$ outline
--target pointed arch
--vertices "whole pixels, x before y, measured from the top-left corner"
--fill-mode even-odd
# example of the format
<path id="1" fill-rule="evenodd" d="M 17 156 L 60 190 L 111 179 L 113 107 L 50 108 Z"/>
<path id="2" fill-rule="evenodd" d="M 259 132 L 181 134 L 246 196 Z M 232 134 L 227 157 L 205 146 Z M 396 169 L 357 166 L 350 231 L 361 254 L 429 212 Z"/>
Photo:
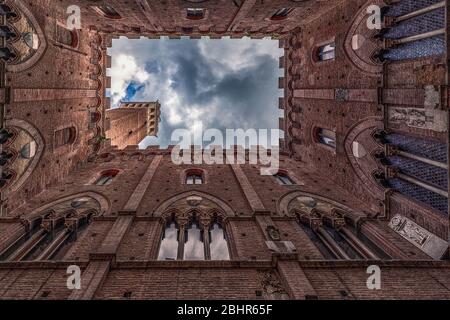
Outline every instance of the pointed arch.
<path id="1" fill-rule="evenodd" d="M 372 59 L 373 54 L 378 51 L 381 47 L 374 38 L 374 36 L 378 30 L 370 30 L 367 26 L 367 20 L 370 14 L 366 12 L 369 5 L 373 5 L 384 6 L 384 0 L 369 0 L 366 5 L 361 6 L 360 10 L 357 14 L 346 36 L 344 44 L 344 50 L 352 63 L 361 71 L 370 75 L 380 75 L 383 71 L 383 64 Z"/>
<path id="2" fill-rule="evenodd" d="M 111 204 L 109 200 L 103 195 L 97 192 L 90 191 L 83 192 L 72 194 L 53 200 L 43 205 L 33 209 L 31 208 L 21 208 L 17 209 L 19 212 L 19 216 L 22 211 L 21 217 L 28 220 L 32 220 L 37 217 L 43 212 L 47 210 L 51 210 L 52 207 L 59 204 L 70 200 L 82 198 L 87 197 L 91 198 L 97 201 L 100 207 L 100 211 L 99 214 L 106 214 L 110 213 L 111 208 Z M 28 211 L 30 213 L 24 213 Z"/>
<path id="3" fill-rule="evenodd" d="M 27 6 L 24 1 L 15 1 L 12 6 L 8 1 L 8 5 L 18 9 L 23 16 L 28 20 L 34 29 L 39 41 L 39 46 L 32 56 L 25 61 L 17 64 L 7 64 L 6 67 L 7 71 L 15 73 L 23 71 L 30 68 L 38 62 L 43 56 L 47 48 L 47 41 L 44 33 L 36 18 L 34 16 L 32 12 Z"/>
<path id="4" fill-rule="evenodd" d="M 372 172 L 379 168 L 376 162 L 370 155 L 378 148 L 378 144 L 373 140 L 372 144 L 367 143 L 368 139 L 367 138 L 373 131 L 378 129 L 383 128 L 383 124 L 382 119 L 375 117 L 368 117 L 356 123 L 351 127 L 349 129 L 347 134 L 344 139 L 344 147 L 346 155 L 355 173 L 358 177 L 361 183 L 378 199 L 384 199 L 384 189 L 376 183 L 372 176 Z M 364 149 L 364 154 L 359 154 L 358 150 L 360 147 Z M 366 138 L 363 137 L 364 134 Z"/>
<path id="5" fill-rule="evenodd" d="M 18 119 L 12 119 L 6 121 L 6 128 L 12 127 L 14 129 L 22 130 L 26 132 L 35 142 L 36 148 L 34 155 L 31 160 L 29 164 L 23 173 L 16 177 L 16 179 L 6 188 L 5 193 L 10 193 L 19 190 L 28 178 L 34 171 L 42 156 L 44 149 L 45 144 L 42 136 L 38 130 L 30 123 L 26 121 Z"/>
<path id="6" fill-rule="evenodd" d="M 207 193 L 202 192 L 194 190 L 186 192 L 184 192 L 176 195 L 164 201 L 154 212 L 154 216 L 161 217 L 171 205 L 180 200 L 186 198 L 195 196 L 203 198 L 208 200 L 216 204 L 220 208 L 221 208 L 227 217 L 231 217 L 235 216 L 235 210 L 231 208 L 228 204 L 216 197 Z"/>
<path id="7" fill-rule="evenodd" d="M 277 203 L 277 211 L 279 215 L 284 216 L 289 216 L 290 214 L 288 210 L 290 203 L 298 197 L 302 196 L 309 197 L 328 203 L 334 207 L 334 208 L 338 209 L 343 212 L 346 212 L 347 216 L 351 218 L 352 220 L 356 221 L 361 218 L 366 217 L 364 214 L 359 213 L 355 210 L 339 202 L 323 196 L 312 193 L 301 191 L 296 190 L 287 193 L 280 197 Z"/>

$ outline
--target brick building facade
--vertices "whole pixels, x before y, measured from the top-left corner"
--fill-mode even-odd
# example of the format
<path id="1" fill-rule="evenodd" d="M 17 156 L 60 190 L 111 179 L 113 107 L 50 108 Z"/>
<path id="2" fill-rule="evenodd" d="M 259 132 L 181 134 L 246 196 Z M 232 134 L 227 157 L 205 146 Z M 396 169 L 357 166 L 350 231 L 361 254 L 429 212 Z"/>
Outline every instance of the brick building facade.
<path id="1" fill-rule="evenodd" d="M 399 299 L 403 298 L 450 299 L 448 191 L 448 23 L 449 3 L 437 0 L 352 0 L 332 1 L 256 0 L 76 1 L 81 9 L 82 29 L 66 29 L 67 9 L 74 1 L 62 0 L 49 5 L 49 1 L 0 0 L 1 38 L 1 129 L 0 298 L 41 299 L 214 299 Z M 258 164 L 174 165 L 171 160 L 171 150 L 152 147 L 140 151 L 132 140 L 114 144 L 107 135 L 116 129 L 105 92 L 111 81 L 105 74 L 112 61 L 106 52 L 113 38 L 124 35 L 130 38 L 144 36 L 155 38 L 165 35 L 175 39 L 185 35 L 193 37 L 273 37 L 286 51 L 279 63 L 286 75 L 278 81 L 285 94 L 278 107 L 285 111 L 279 127 L 284 130 L 279 172 L 273 176 L 261 176 Z M 68 290 L 66 267 L 77 264 L 82 270 L 82 290 Z M 381 290 L 369 290 L 366 285 L 368 265 L 381 267 Z M 371 5 L 381 6 L 382 30 L 367 28 Z M 126 131 L 139 129 L 130 124 Z"/>

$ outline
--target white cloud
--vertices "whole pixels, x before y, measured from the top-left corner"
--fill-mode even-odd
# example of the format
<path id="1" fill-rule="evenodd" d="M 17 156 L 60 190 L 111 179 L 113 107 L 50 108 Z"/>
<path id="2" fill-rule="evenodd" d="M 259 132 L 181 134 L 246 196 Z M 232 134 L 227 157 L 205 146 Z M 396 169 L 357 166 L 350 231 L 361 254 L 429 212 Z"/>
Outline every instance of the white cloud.
<path id="1" fill-rule="evenodd" d="M 269 128 L 276 127 L 278 121 L 277 94 L 278 72 L 276 67 L 272 76 L 262 78 L 268 89 L 273 86 L 275 93 L 266 88 L 255 95 L 265 97 L 260 100 L 249 103 L 245 94 L 229 91 L 228 96 L 214 90 L 216 85 L 226 77 L 240 75 L 251 68 L 258 70 L 264 67 L 257 57 L 268 56 L 271 65 L 276 66 L 284 50 L 278 48 L 278 42 L 269 39 L 257 40 L 246 39 L 198 40 L 130 40 L 123 38 L 113 41 L 113 47 L 108 50 L 112 58 L 112 67 L 108 73 L 112 77 L 111 100 L 115 107 L 125 97 L 128 85 L 133 81 L 144 86 L 135 94 L 134 101 L 160 101 L 162 106 L 162 120 L 159 131 L 159 139 L 149 137 L 141 144 L 141 148 L 162 141 L 163 145 L 167 144 L 174 128 L 186 128 L 193 133 L 199 130 L 198 121 L 202 122 L 203 130 L 214 127 L 221 128 L 245 128 L 258 125 Z M 190 72 L 180 73 L 180 57 L 185 57 L 184 66 L 192 64 L 198 75 L 190 77 Z M 230 96 L 237 97 L 236 101 L 230 100 Z M 254 78 L 246 81 L 256 81 Z M 213 91 L 215 95 L 209 96 Z"/>
<path id="2" fill-rule="evenodd" d="M 254 66 L 256 63 L 255 56 L 262 55 L 269 55 L 278 61 L 279 57 L 283 55 L 283 49 L 278 48 L 277 42 L 267 38 L 261 39 L 251 39 L 247 37 L 240 39 L 226 39 L 226 38 L 218 40 L 202 41 L 199 42 L 199 47 L 204 57 L 212 64 L 221 65 L 225 70 L 218 70 L 226 73 L 226 68 L 233 71 L 238 71 L 242 69 Z"/>
<path id="3" fill-rule="evenodd" d="M 149 78 L 149 74 L 142 68 L 138 66 L 134 57 L 130 55 L 123 54 L 119 54 L 114 56 L 112 60 L 112 67 L 109 72 L 109 74 L 112 78 L 111 88 L 110 93 L 113 106 L 117 106 L 121 99 L 123 99 L 126 95 L 126 90 L 128 86 L 131 81 L 135 81 L 139 83 L 145 83 Z"/>

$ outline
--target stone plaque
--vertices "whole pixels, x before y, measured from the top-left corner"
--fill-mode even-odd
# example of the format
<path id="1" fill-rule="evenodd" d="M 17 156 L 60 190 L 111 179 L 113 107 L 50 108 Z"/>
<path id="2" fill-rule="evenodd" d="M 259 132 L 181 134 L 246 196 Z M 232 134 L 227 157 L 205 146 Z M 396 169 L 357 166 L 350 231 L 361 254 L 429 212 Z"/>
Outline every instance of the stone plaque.
<path id="1" fill-rule="evenodd" d="M 393 123 L 402 124 L 406 125 L 406 126 L 424 129 L 428 129 L 439 132 L 443 132 L 447 131 L 448 123 L 446 115 L 444 110 L 435 109 L 427 108 L 412 108 L 390 107 L 389 110 L 389 122 Z"/>
<path id="2" fill-rule="evenodd" d="M 444 240 L 438 237 L 409 219 L 401 215 L 397 214 L 391 220 L 388 226 L 401 236 L 420 249 L 433 258 L 439 260 L 445 253 L 448 247 L 448 243 Z"/>

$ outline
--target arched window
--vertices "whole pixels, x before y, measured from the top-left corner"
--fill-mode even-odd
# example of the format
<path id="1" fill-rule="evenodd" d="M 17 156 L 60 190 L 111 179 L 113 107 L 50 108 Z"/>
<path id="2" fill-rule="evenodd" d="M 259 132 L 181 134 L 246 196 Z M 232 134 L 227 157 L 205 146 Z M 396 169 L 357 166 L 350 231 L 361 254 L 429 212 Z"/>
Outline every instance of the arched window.
<path id="1" fill-rule="evenodd" d="M 210 246 L 211 260 L 230 260 L 229 250 L 225 232 L 221 226 L 218 222 L 214 222 L 210 230 Z"/>
<path id="2" fill-rule="evenodd" d="M 113 179 L 116 177 L 119 172 L 119 170 L 115 170 L 114 169 L 110 170 L 104 171 L 100 174 L 102 175 L 96 180 L 94 184 L 100 186 L 108 185 L 112 183 Z"/>
<path id="3" fill-rule="evenodd" d="M 388 172 L 387 176 L 379 175 L 381 179 L 374 174 L 374 178 L 385 188 L 389 187 L 407 197 L 415 200 L 423 204 L 436 210 L 444 216 L 448 216 L 448 169 L 446 164 L 448 155 L 447 146 L 444 142 L 437 140 L 418 138 L 418 137 L 395 133 L 377 132 L 373 135 L 380 143 L 387 144 L 396 150 L 390 154 L 385 155 L 385 164 L 394 170 Z"/>
<path id="4" fill-rule="evenodd" d="M 76 131 L 75 127 L 68 127 L 54 132 L 54 148 L 60 147 L 64 145 L 71 144 L 75 141 L 76 137 Z"/>
<path id="5" fill-rule="evenodd" d="M 199 227 L 197 222 L 194 219 L 187 227 L 185 242 L 184 251 L 184 260 L 205 260 L 205 254 L 203 232 Z"/>
<path id="6" fill-rule="evenodd" d="M 178 237 L 179 229 L 174 220 L 166 224 L 166 226 L 164 230 L 162 238 L 159 252 L 158 256 L 158 260 L 177 260 L 178 244 Z"/>
<path id="7" fill-rule="evenodd" d="M 70 30 L 61 25 L 57 24 L 56 29 L 56 41 L 61 44 L 75 48 L 77 47 L 78 43 L 78 37 L 76 31 L 72 30 Z"/>
<path id="8" fill-rule="evenodd" d="M 381 29 L 377 37 L 383 39 L 386 44 L 384 49 L 375 54 L 375 58 L 382 62 L 386 61 L 398 61 L 428 57 L 445 55 L 446 49 L 446 36 L 445 32 L 446 24 L 446 11 L 444 2 L 439 3 L 437 1 L 413 1 L 414 5 L 409 5 L 407 1 L 397 1 L 385 8 L 384 17 L 385 20 L 393 21 L 388 28 Z"/>
<path id="9" fill-rule="evenodd" d="M 93 7 L 96 12 L 105 17 L 111 19 L 119 19 L 123 18 L 121 16 L 112 6 L 108 5 L 100 5 L 102 6 L 97 6 Z"/>
<path id="10" fill-rule="evenodd" d="M 11 18 L 4 21 L 1 33 L 9 39 L 8 43 L 4 45 L 0 49 L 0 60 L 6 61 L 8 71 L 13 72 L 19 72 L 29 68 L 35 64 L 42 56 L 45 50 L 47 45 L 44 33 L 35 17 L 23 1 L 15 1 L 14 7 L 5 6 L 5 12 L 1 16 L 10 16 Z M 0 8 L 0 13 L 4 10 Z"/>
<path id="11" fill-rule="evenodd" d="M 20 188 L 32 173 L 42 155 L 43 149 L 45 144 L 42 137 L 38 131 L 28 122 L 16 119 L 11 119 L 10 122 L 11 127 L 8 127 L 0 132 L 0 144 L 4 142 L 2 155 L 0 157 L 0 166 L 4 163 L 7 164 L 8 172 L 13 174 L 12 175 L 8 183 L 12 183 L 6 192 L 13 192 Z"/>
<path id="12" fill-rule="evenodd" d="M 292 12 L 293 9 L 291 8 L 281 8 L 272 15 L 271 20 L 283 20 L 287 18 L 290 12 Z"/>
<path id="13" fill-rule="evenodd" d="M 0 252 L 0 260 L 14 261 L 51 260 L 62 260 L 70 246 L 85 229 L 93 216 L 99 214 L 101 210 L 101 205 L 97 200 L 89 196 L 74 198 L 60 202 L 39 211 L 37 216 L 30 223 L 30 228 L 19 237 L 14 243 L 4 250 Z"/>
<path id="14" fill-rule="evenodd" d="M 202 171 L 200 170 L 190 170 L 186 172 L 186 176 L 185 183 L 188 184 L 192 185 L 195 184 L 197 185 L 204 184 L 204 175 Z"/>
<path id="15" fill-rule="evenodd" d="M 158 260 L 230 260 L 229 248 L 225 232 L 217 218 L 213 216 L 209 222 L 202 221 L 201 225 L 195 213 L 186 220 L 186 216 L 182 215 L 178 224 L 176 215 L 169 219 L 164 228 L 158 255 Z"/>
<path id="16" fill-rule="evenodd" d="M 336 148 L 336 134 L 334 131 L 326 129 L 321 128 L 317 128 L 315 132 L 315 138 L 317 142 L 325 145 L 330 147 L 334 149 Z"/>
<path id="17" fill-rule="evenodd" d="M 290 211 L 292 215 L 296 216 L 302 228 L 311 240 L 326 259 L 339 259 L 343 260 L 364 259 L 372 259 L 376 260 L 388 258 L 389 257 L 372 243 L 359 236 L 352 226 L 348 225 L 345 216 L 345 211 L 326 201 L 306 196 L 298 196 L 295 201 L 290 202 Z"/>
<path id="18" fill-rule="evenodd" d="M 317 47 L 315 50 L 314 59 L 316 61 L 324 61 L 331 60 L 335 59 L 335 51 L 336 45 L 335 47 L 335 42 L 332 42 L 325 45 Z"/>
<path id="19" fill-rule="evenodd" d="M 203 19 L 205 15 L 205 9 L 201 8 L 187 8 L 186 15 L 186 16 L 188 19 L 197 20 Z"/>
<path id="20" fill-rule="evenodd" d="M 295 185 L 296 183 L 291 179 L 287 173 L 283 172 L 278 172 L 275 176 L 275 177 L 280 184 L 283 185 Z"/>

